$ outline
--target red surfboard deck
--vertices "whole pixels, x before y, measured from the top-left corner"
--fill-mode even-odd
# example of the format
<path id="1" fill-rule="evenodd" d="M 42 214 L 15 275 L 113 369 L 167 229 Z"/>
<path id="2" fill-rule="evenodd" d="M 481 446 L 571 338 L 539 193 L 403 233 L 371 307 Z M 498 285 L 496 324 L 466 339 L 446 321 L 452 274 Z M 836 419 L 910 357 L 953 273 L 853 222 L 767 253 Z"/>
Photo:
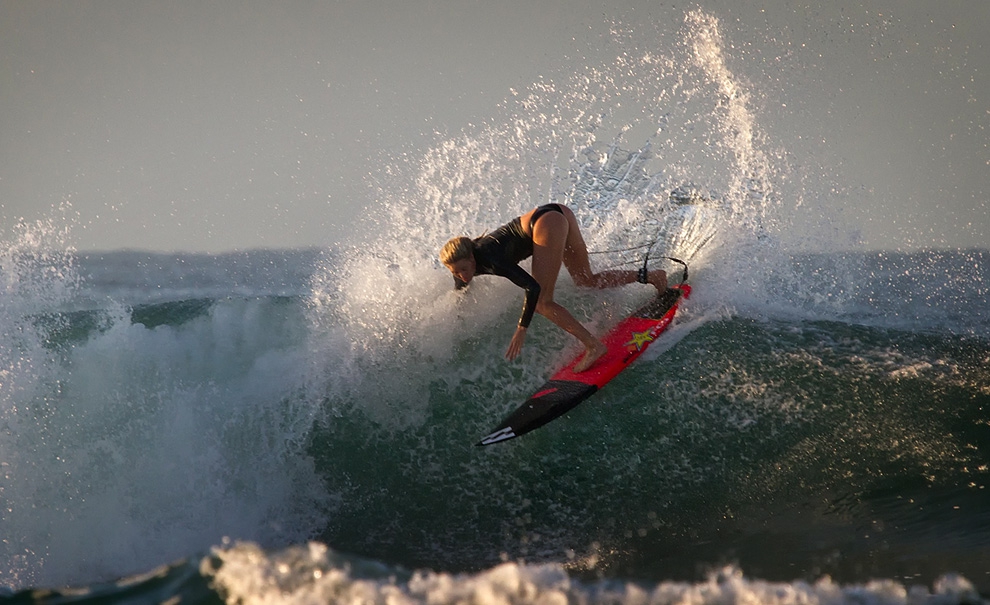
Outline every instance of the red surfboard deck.
<path id="1" fill-rule="evenodd" d="M 583 352 L 579 354 L 562 369 L 556 373 L 524 403 L 507 417 L 489 434 L 480 441 L 477 445 L 489 445 L 517 437 L 542 426 L 567 412 L 602 388 L 644 352 L 670 325 L 682 300 L 689 297 L 692 288 L 685 283 L 668 289 L 610 330 L 602 339 L 609 351 L 585 372 L 573 373 L 573 366 L 583 357 Z"/>

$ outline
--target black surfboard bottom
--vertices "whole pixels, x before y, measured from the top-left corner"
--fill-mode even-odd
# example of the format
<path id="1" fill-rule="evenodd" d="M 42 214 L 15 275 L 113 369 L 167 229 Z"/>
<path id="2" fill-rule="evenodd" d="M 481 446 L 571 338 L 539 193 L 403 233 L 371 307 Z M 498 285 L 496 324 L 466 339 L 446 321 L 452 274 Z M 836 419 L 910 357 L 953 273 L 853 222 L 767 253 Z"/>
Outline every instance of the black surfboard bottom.
<path id="1" fill-rule="evenodd" d="M 537 392 L 505 419 L 493 432 L 482 439 L 477 445 L 489 445 L 525 434 L 548 423 L 564 414 L 595 393 L 598 389 L 596 385 L 570 380 L 549 380 Z"/>

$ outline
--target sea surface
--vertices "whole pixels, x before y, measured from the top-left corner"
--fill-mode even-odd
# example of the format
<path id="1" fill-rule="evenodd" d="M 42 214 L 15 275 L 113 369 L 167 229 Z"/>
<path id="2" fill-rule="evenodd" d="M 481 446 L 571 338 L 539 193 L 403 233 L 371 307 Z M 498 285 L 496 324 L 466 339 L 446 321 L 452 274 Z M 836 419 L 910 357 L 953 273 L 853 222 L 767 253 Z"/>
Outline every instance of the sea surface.
<path id="1" fill-rule="evenodd" d="M 314 249 L 252 250 L 219 254 L 78 251 L 72 247 L 72 224 L 58 218 L 8 226 L 0 254 L 0 603 L 454 603 L 540 605 L 587 604 L 943 604 L 987 602 L 990 576 L 990 250 L 906 243 L 901 249 L 873 249 L 841 217 L 841 205 L 856 204 L 855 187 L 828 187 L 828 168 L 796 178 L 795 159 L 765 140 L 757 91 L 730 69 L 716 17 L 693 9 L 676 44 L 644 51 L 631 47 L 613 64 L 520 91 L 484 125 L 440 140 L 429 152 L 382 160 L 368 217 L 349 240 Z M 572 339 L 541 317 L 535 320 L 520 358 L 504 360 L 523 296 L 506 280 L 483 277 L 459 293 L 435 255 L 447 236 L 482 233 L 549 199 L 575 208 L 596 268 L 652 266 L 683 277 L 668 255 L 688 262 L 693 293 L 663 337 L 613 383 L 565 416 L 522 438 L 484 448 L 474 445 L 577 350 Z M 606 291 L 577 289 L 563 272 L 556 298 L 599 334 L 652 296 L 638 283 Z M 633 119 L 612 110 L 632 105 Z"/>
<path id="2" fill-rule="evenodd" d="M 761 291 L 766 303 L 732 310 L 702 265 L 695 269 L 694 293 L 663 340 L 600 393 L 554 423 L 511 442 L 481 449 L 476 441 L 532 392 L 574 346 L 548 322 L 536 322 L 521 362 L 503 360 L 521 296 L 493 281 L 460 298 L 440 270 L 428 277 L 437 300 L 406 300 L 392 324 L 378 324 L 372 311 L 352 318 L 344 292 L 314 293 L 314 275 L 339 263 L 331 252 L 302 250 L 211 255 L 83 254 L 38 267 L 39 256 L 18 260 L 19 280 L 4 298 L 2 413 L 3 582 L 11 591 L 76 585 L 101 602 L 229 599 L 233 602 L 337 600 L 421 602 L 659 602 L 753 600 L 760 602 L 903 602 L 933 591 L 954 603 L 990 589 L 990 422 L 990 322 L 987 315 L 988 251 L 802 255 L 788 259 L 790 289 L 773 282 Z M 589 324 L 604 326 L 650 296 L 643 285 L 607 293 L 579 291 L 567 283 L 562 296 Z M 69 266 L 76 277 L 68 297 L 58 301 L 47 280 Z M 823 266 L 842 274 L 845 290 L 818 287 Z M 16 603 L 45 599 L 18 591 Z"/>

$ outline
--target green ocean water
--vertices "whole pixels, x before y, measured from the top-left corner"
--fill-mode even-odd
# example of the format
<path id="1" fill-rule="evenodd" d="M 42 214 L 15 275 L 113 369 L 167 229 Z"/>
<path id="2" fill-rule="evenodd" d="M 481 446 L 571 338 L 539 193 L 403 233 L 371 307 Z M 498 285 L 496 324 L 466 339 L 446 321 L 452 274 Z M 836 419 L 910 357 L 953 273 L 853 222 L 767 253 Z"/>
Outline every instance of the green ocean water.
<path id="1" fill-rule="evenodd" d="M 501 448 L 470 449 L 470 440 L 503 412 L 527 396 L 525 388 L 505 386 L 479 397 L 476 384 L 447 386 L 441 378 L 430 385 L 425 423 L 383 434 L 367 418 L 346 416 L 317 427 L 311 452 L 319 468 L 332 468 L 332 481 L 364 495 L 352 507 L 345 504 L 321 537 L 350 551 L 431 568 L 473 570 L 497 563 L 500 557 L 555 560 L 565 553 L 574 567 L 592 574 L 660 580 L 669 577 L 691 577 L 704 567 L 741 562 L 761 577 L 780 580 L 827 574 L 845 581 L 864 577 L 933 578 L 952 569 L 980 579 L 986 570 L 990 501 L 987 490 L 987 344 L 981 339 L 816 321 L 783 321 L 735 317 L 704 323 L 657 358 L 634 365 L 596 397 L 545 429 Z"/>
<path id="2" fill-rule="evenodd" d="M 846 311 L 824 320 L 835 304 L 809 308 L 810 285 L 797 296 L 774 295 L 790 312 L 759 306 L 728 310 L 703 272 L 673 326 L 652 350 L 586 403 L 530 435 L 488 448 L 475 447 L 478 438 L 540 385 L 571 344 L 548 325 L 535 325 L 526 364 L 501 360 L 506 333 L 451 330 L 417 345 L 424 332 L 379 330 L 388 347 L 341 338 L 340 304 L 329 311 L 289 279 L 273 294 L 217 296 L 204 278 L 194 299 L 33 314 L 16 336 L 23 364 L 7 375 L 4 416 L 5 578 L 12 602 L 40 600 L 27 586 L 88 586 L 79 598 L 108 602 L 176 596 L 213 602 L 256 572 L 272 579 L 303 565 L 291 586 L 309 586 L 313 567 L 344 574 L 349 589 L 373 577 L 379 597 L 396 587 L 415 601 L 414 569 L 446 574 L 461 590 L 505 572 L 552 592 L 565 577 L 575 598 L 599 599 L 606 586 L 689 588 L 714 582 L 719 594 L 740 582 L 746 590 L 830 590 L 880 579 L 898 586 L 969 586 L 986 593 L 990 537 L 989 457 L 990 353 L 986 329 L 982 274 L 940 299 L 934 286 L 912 302 L 897 299 L 897 313 L 863 313 L 855 301 L 890 292 L 903 266 L 985 267 L 986 252 L 903 254 L 892 269 L 888 254 L 853 255 L 831 260 L 873 274 L 842 294 Z M 315 250 L 190 259 L 229 277 L 227 264 L 281 263 L 286 275 L 305 275 L 328 258 Z M 632 287 L 618 297 L 565 291 L 574 308 L 603 325 L 647 294 Z M 91 281 L 78 300 L 94 301 L 114 288 L 98 278 L 100 268 L 137 266 L 134 252 L 82 260 Z M 492 302 L 483 295 L 456 301 L 461 328 L 478 321 L 511 324 L 516 305 L 504 305 L 493 319 L 471 312 Z M 102 582 L 145 572 L 170 561 L 185 561 L 123 584 Z M 800 269 L 813 259 L 795 256 L 790 266 Z"/>

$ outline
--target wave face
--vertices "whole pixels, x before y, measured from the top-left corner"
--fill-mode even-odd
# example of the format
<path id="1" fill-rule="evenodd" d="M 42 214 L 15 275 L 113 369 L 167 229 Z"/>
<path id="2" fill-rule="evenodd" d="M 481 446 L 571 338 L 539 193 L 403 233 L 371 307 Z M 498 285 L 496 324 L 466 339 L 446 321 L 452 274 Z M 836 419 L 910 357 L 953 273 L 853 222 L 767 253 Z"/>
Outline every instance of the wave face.
<path id="1" fill-rule="evenodd" d="M 380 168 L 378 204 L 350 243 L 325 250 L 259 251 L 222 255 L 71 252 L 68 229 L 54 221 L 19 225 L 5 236 L 0 264 L 0 444 L 2 524 L 0 583 L 18 600 L 43 600 L 28 587 L 88 586 L 61 596 L 82 600 L 286 601 L 341 598 L 435 603 L 494 598 L 520 603 L 624 602 L 918 602 L 934 594 L 946 602 L 972 602 L 987 590 L 990 531 L 986 410 L 990 404 L 990 252 L 983 250 L 850 251 L 816 228 L 801 233 L 790 220 L 800 201 L 791 195 L 793 166 L 760 129 L 758 94 L 733 72 L 717 18 L 691 10 L 675 36 L 643 50 L 618 31 L 616 63 L 537 83 L 506 101 L 486 123 Z M 503 359 L 522 297 L 505 280 L 483 279 L 457 294 L 435 253 L 450 235 L 481 233 L 548 199 L 574 208 L 598 267 L 637 267 L 649 250 L 653 265 L 677 272 L 665 255 L 689 262 L 694 293 L 662 340 L 597 396 L 541 430 L 496 447 L 473 445 L 574 351 L 574 342 L 546 321 L 534 321 L 523 356 L 512 364 Z M 564 276 L 558 298 L 593 330 L 602 331 L 650 295 L 638 285 L 611 291 L 579 291 Z"/>

